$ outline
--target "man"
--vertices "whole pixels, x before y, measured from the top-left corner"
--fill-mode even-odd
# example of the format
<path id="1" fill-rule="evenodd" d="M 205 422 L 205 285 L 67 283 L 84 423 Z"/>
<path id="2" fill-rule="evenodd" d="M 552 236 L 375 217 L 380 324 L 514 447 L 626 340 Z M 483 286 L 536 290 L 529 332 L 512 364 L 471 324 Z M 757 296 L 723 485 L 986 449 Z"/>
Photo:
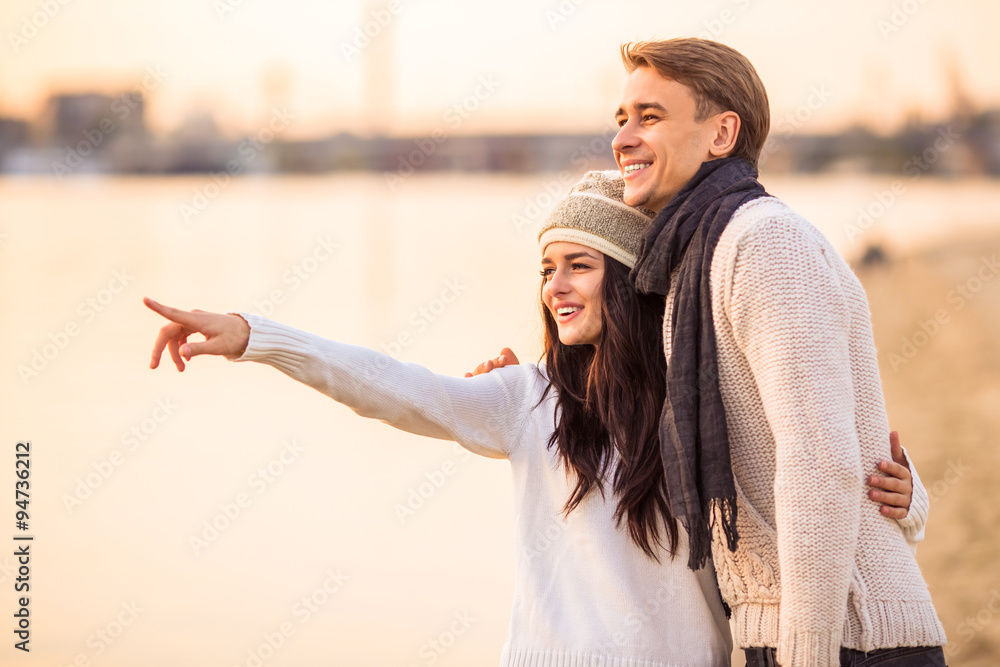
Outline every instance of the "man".
<path id="1" fill-rule="evenodd" d="M 857 278 L 820 232 L 759 186 L 756 165 L 770 126 L 767 93 L 752 65 L 734 49 L 706 40 L 680 39 L 623 45 L 622 56 L 629 75 L 617 117 L 620 130 L 613 143 L 614 156 L 625 181 L 625 203 L 657 211 L 632 274 L 638 290 L 667 295 L 664 340 L 668 388 L 661 425 L 661 448 L 671 506 L 689 533 L 692 569 L 713 559 L 723 597 L 734 613 L 736 643 L 747 651 L 748 663 L 789 667 L 848 665 L 944 665 L 945 635 L 917 565 L 898 524 L 874 510 L 873 500 L 863 492 L 862 479 L 887 458 L 889 433 L 866 297 Z"/>
<path id="2" fill-rule="evenodd" d="M 942 664 L 945 638 L 920 571 L 896 524 L 868 510 L 861 479 L 884 457 L 888 428 L 866 296 L 855 275 L 823 236 L 781 202 L 767 195 L 756 179 L 756 164 L 770 125 L 766 90 L 748 60 L 727 46 L 702 40 L 670 40 L 627 45 L 621 50 L 629 76 L 617 118 L 621 129 L 612 146 L 623 174 L 627 204 L 658 210 L 633 273 L 638 290 L 668 294 L 664 344 L 668 359 L 668 395 L 661 429 L 671 505 L 691 533 L 692 567 L 704 562 L 706 541 L 711 542 L 721 589 L 736 618 L 736 640 L 742 648 L 776 649 L 778 663 L 786 666 L 850 664 L 865 652 L 911 646 L 909 664 Z"/>

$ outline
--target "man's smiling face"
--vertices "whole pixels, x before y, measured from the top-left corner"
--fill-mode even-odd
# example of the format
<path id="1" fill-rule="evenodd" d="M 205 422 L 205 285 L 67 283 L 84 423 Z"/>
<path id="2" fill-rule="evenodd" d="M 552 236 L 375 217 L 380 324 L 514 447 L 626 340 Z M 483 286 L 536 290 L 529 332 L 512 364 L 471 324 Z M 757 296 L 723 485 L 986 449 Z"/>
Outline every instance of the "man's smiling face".
<path id="1" fill-rule="evenodd" d="M 711 151 L 716 134 L 714 115 L 696 121 L 697 102 L 689 86 L 662 77 L 654 68 L 638 67 L 630 74 L 625 87 L 622 103 L 615 116 L 620 129 L 612 144 L 616 161 L 625 181 L 625 203 L 658 211 L 695 175 L 702 163 L 715 157 Z"/>

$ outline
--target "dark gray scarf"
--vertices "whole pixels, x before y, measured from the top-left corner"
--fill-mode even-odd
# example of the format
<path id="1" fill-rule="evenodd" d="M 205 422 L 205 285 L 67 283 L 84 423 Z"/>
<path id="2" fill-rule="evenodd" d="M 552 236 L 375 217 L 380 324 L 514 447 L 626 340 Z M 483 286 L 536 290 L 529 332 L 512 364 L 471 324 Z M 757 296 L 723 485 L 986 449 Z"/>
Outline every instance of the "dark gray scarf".
<path id="1" fill-rule="evenodd" d="M 738 538 L 736 493 L 731 464 L 726 418 L 719 387 L 710 280 L 710 270 L 716 245 L 737 208 L 750 201 L 768 194 L 756 179 L 757 170 L 742 158 L 731 157 L 704 162 L 696 174 L 652 221 L 631 274 L 638 292 L 668 295 L 672 271 L 679 266 L 672 313 L 671 354 L 667 368 L 667 393 L 660 421 L 661 452 L 671 510 L 689 533 L 690 553 L 688 566 L 699 570 L 710 556 L 714 519 L 713 504 L 721 507 L 729 550 L 735 550 Z"/>

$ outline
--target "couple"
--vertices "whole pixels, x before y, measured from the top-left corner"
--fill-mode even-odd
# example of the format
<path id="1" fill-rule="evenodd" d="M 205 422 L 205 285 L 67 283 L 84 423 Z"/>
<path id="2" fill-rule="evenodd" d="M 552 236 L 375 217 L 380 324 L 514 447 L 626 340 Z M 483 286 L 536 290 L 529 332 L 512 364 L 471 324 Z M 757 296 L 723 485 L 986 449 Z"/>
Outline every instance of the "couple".
<path id="1" fill-rule="evenodd" d="M 626 45 L 621 51 L 629 74 L 613 146 L 620 174 L 591 172 L 561 201 L 540 232 L 545 364 L 513 365 L 471 378 L 443 377 L 364 348 L 338 343 L 255 316 L 182 311 L 147 300 L 145 304 L 171 321 L 159 331 L 151 368 L 167 347 L 178 370 L 200 353 L 268 364 L 368 416 L 421 435 L 455 440 L 475 453 L 511 460 L 516 508 L 516 587 L 503 665 L 709 666 L 729 665 L 731 640 L 723 599 L 735 618 L 735 637 L 751 665 L 943 665 L 944 634 L 908 543 L 919 538 L 928 503 L 918 480 L 910 508 L 910 472 L 888 459 L 890 440 L 865 294 L 855 276 L 819 232 L 765 192 L 756 179 L 756 164 L 770 124 L 766 93 L 750 62 L 728 47 L 704 40 L 684 39 Z M 543 549 L 532 546 L 555 531 L 559 536 Z M 188 344 L 191 333 L 202 333 L 206 341 Z"/>

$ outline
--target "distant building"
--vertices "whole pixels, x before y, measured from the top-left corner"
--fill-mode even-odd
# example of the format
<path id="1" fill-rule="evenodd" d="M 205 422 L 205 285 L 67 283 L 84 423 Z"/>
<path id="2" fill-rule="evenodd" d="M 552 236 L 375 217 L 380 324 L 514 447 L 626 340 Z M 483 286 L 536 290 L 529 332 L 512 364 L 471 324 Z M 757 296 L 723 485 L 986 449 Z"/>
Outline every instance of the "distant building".
<path id="1" fill-rule="evenodd" d="M 1000 110 L 990 110 L 982 113 L 973 120 L 967 134 L 968 142 L 980 157 L 981 161 L 986 173 L 996 176 L 1000 176 Z"/>
<path id="2" fill-rule="evenodd" d="M 30 138 L 30 125 L 27 121 L 7 118 L 0 118 L 0 174 L 8 170 L 6 165 L 16 153 L 28 145 Z"/>
<path id="3" fill-rule="evenodd" d="M 52 95 L 34 129 L 35 145 L 52 149 L 55 159 L 44 158 L 49 162 L 45 170 L 58 176 L 94 172 L 140 172 L 149 171 L 148 161 L 151 138 L 145 123 L 146 101 L 142 93 L 137 89 L 115 96 L 96 93 Z"/>
<path id="4" fill-rule="evenodd" d="M 104 139 L 119 133 L 146 133 L 145 122 L 145 100 L 140 92 L 129 92 L 116 97 L 95 93 L 54 95 L 49 100 L 39 124 L 42 142 L 57 146 L 72 146 L 82 141 L 87 141 L 96 145 L 104 145 Z"/>
<path id="5" fill-rule="evenodd" d="M 30 133 L 30 124 L 22 120 L 7 118 L 0 118 L 0 161 L 3 155 L 11 150 L 25 146 L 29 143 Z"/>

